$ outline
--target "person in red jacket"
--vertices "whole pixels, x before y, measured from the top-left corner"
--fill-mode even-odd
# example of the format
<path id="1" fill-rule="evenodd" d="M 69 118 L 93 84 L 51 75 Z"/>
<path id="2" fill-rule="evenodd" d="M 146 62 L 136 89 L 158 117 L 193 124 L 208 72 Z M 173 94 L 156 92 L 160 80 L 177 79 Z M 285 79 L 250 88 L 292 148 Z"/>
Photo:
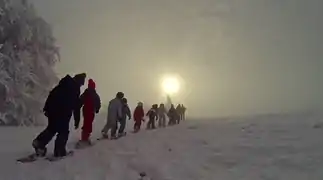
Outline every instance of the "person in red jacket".
<path id="1" fill-rule="evenodd" d="M 83 112 L 83 124 L 81 136 L 81 139 L 77 145 L 79 146 L 82 145 L 91 145 L 90 136 L 92 132 L 92 125 L 94 120 L 95 114 L 96 113 L 98 113 L 101 107 L 101 103 L 100 98 L 96 91 L 96 85 L 93 79 L 89 79 L 88 82 L 88 87 L 81 96 L 80 98 L 83 106 L 82 110 Z"/>
<path id="2" fill-rule="evenodd" d="M 140 101 L 135 109 L 133 114 L 135 123 L 134 126 L 134 132 L 138 132 L 140 130 L 142 121 L 144 121 L 144 115 L 145 115 L 143 107 L 143 103 L 141 102 Z"/>

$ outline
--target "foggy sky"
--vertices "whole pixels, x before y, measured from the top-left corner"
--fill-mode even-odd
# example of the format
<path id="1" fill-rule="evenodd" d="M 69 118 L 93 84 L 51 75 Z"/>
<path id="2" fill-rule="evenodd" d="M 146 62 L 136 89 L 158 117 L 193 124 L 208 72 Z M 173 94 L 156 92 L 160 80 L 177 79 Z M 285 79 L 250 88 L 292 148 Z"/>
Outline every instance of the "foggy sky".
<path id="1" fill-rule="evenodd" d="M 116 91 L 124 91 L 133 106 L 139 99 L 147 103 L 160 103 L 163 99 L 161 93 L 159 79 L 163 74 L 178 73 L 186 84 L 178 96 L 174 97 L 175 102 L 183 102 L 188 108 L 189 115 L 205 117 L 257 113 L 295 111 L 295 110 L 322 109 L 323 105 L 323 20 L 323 0 L 317 0 L 89 0 L 33 0 L 39 13 L 52 25 L 61 50 L 62 60 L 57 66 L 57 71 L 61 77 L 67 73 L 73 73 L 85 72 L 97 82 L 98 91 L 105 103 L 115 96 Z"/>

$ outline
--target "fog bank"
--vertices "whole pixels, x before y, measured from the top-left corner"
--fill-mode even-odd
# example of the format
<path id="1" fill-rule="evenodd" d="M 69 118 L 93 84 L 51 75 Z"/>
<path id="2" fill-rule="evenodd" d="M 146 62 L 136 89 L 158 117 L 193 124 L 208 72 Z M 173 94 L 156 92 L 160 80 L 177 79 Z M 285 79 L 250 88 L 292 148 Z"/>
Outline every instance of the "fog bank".
<path id="1" fill-rule="evenodd" d="M 117 91 L 124 91 L 133 106 L 139 100 L 149 103 L 159 103 L 163 100 L 159 77 L 165 74 L 175 73 L 181 76 L 183 85 L 179 94 L 173 97 L 174 102 L 183 102 L 188 108 L 188 114 L 192 116 L 207 117 L 246 114 L 255 114 L 271 112 L 283 112 L 305 110 L 322 110 L 323 104 L 323 58 L 323 23 L 321 19 L 323 15 L 323 0 L 198 0 L 117 0 L 32 0 L 35 4 L 38 12 L 48 20 L 52 25 L 61 50 L 62 60 L 56 68 L 60 76 L 70 73 L 85 72 L 97 82 L 98 91 L 105 103 L 114 96 Z"/>

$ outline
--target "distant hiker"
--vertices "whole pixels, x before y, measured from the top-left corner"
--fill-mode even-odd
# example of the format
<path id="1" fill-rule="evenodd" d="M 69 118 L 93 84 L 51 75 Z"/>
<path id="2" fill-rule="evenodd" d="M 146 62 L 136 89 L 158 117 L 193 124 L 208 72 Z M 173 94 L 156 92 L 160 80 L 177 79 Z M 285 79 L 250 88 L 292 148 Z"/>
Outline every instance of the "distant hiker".
<path id="1" fill-rule="evenodd" d="M 138 102 L 137 107 L 135 109 L 133 114 L 135 123 L 134 126 L 134 132 L 138 132 L 140 130 L 142 121 L 144 122 L 145 121 L 144 118 L 145 113 L 144 115 L 143 103 L 142 102 Z"/>
<path id="2" fill-rule="evenodd" d="M 61 79 L 58 85 L 51 90 L 45 103 L 43 110 L 45 115 L 48 119 L 48 124 L 45 130 L 43 131 L 33 140 L 32 145 L 35 150 L 37 156 L 45 156 L 47 151 L 46 145 L 50 142 L 53 137 L 57 134 L 55 142 L 54 153 L 54 157 L 62 157 L 67 155 L 66 148 L 66 144 L 68 140 L 69 132 L 69 128 L 70 118 L 74 112 L 75 128 L 76 130 L 79 126 L 80 116 L 80 109 L 81 105 L 80 98 L 80 87 L 84 85 L 86 76 L 86 73 L 74 75 L 73 79 L 70 75 L 66 75 L 65 77 Z"/>
<path id="3" fill-rule="evenodd" d="M 122 98 L 123 106 L 122 111 L 123 115 L 122 113 L 122 117 L 123 118 L 119 119 L 120 127 L 118 132 L 118 136 L 122 136 L 126 134 L 125 133 L 124 131 L 126 126 L 126 122 L 127 116 L 129 121 L 131 118 L 131 112 L 127 102 L 127 99 L 126 98 Z M 117 128 L 118 130 L 118 127 Z"/>
<path id="4" fill-rule="evenodd" d="M 123 109 L 123 105 L 122 98 L 124 98 L 124 93 L 122 92 L 118 92 L 115 98 L 110 101 L 108 107 L 108 112 L 106 125 L 104 127 L 101 132 L 103 137 L 106 138 L 108 138 L 108 132 L 111 128 L 111 139 L 116 139 L 117 124 L 118 120 L 122 118 L 123 114 L 122 109 Z"/>
<path id="5" fill-rule="evenodd" d="M 167 114 L 164 104 L 160 104 L 159 108 L 158 109 L 158 118 L 159 116 L 158 125 L 160 127 L 166 127 L 166 114 Z"/>
<path id="6" fill-rule="evenodd" d="M 99 96 L 96 91 L 96 86 L 95 82 L 91 79 L 89 79 L 88 82 L 88 87 L 80 97 L 83 106 L 82 110 L 83 114 L 83 124 L 81 136 L 81 141 L 79 141 L 77 145 L 91 145 L 91 142 L 89 138 L 92 132 L 92 127 L 95 115 L 95 113 L 98 113 L 101 107 L 101 101 Z"/>
<path id="7" fill-rule="evenodd" d="M 181 120 L 185 120 L 186 119 L 185 116 L 186 108 L 182 103 L 181 109 L 182 113 L 181 114 L 182 118 L 181 116 Z"/>
<path id="8" fill-rule="evenodd" d="M 169 118 L 169 120 L 168 125 L 172 125 L 176 124 L 178 116 L 177 112 L 173 104 L 171 104 L 171 108 L 169 110 L 167 114 Z"/>
<path id="9" fill-rule="evenodd" d="M 147 125 L 147 129 L 154 129 L 156 128 L 155 123 L 156 120 L 158 120 L 158 113 L 157 115 L 158 106 L 159 105 L 155 104 L 151 106 L 153 107 L 147 112 L 146 116 L 150 117 L 149 118 Z"/>
<path id="10" fill-rule="evenodd" d="M 176 119 L 176 124 L 179 124 L 182 119 L 181 120 L 182 115 L 181 117 L 182 112 L 182 108 L 180 104 L 178 104 L 176 108 L 177 115 L 178 115 Z"/>

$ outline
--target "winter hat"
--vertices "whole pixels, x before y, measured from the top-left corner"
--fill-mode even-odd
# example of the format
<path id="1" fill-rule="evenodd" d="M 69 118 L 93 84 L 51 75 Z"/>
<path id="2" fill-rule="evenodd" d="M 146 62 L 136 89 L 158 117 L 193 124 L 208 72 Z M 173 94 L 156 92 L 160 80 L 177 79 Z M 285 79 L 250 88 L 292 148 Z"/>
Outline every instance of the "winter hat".
<path id="1" fill-rule="evenodd" d="M 86 77 L 86 73 L 82 73 L 80 74 L 76 74 L 74 77 L 75 80 L 78 84 L 83 85 L 84 85 Z"/>
<path id="2" fill-rule="evenodd" d="M 116 95 L 117 98 L 122 99 L 124 97 L 124 93 L 122 92 L 118 92 Z"/>
<path id="3" fill-rule="evenodd" d="M 127 99 L 126 98 L 122 98 L 122 101 L 125 103 L 127 103 Z"/>
<path id="4" fill-rule="evenodd" d="M 94 79 L 89 79 L 88 82 L 88 88 L 95 89 L 96 87 L 96 85 L 94 81 L 92 80 Z"/>

